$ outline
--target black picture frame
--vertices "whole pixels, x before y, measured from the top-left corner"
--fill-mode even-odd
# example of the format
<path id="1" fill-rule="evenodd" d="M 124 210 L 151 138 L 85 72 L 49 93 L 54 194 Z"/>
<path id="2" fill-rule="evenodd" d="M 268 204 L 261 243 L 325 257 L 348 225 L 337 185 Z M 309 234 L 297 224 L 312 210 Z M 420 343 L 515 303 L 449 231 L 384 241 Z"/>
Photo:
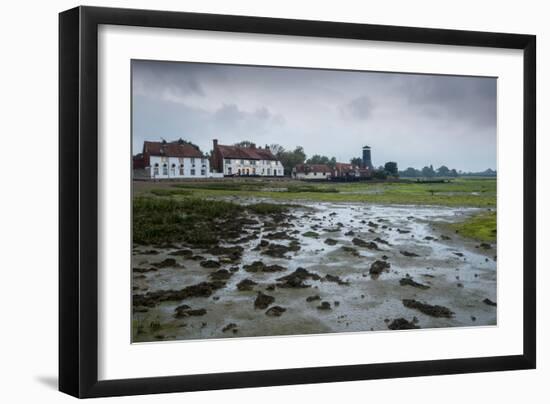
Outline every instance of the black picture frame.
<path id="1" fill-rule="evenodd" d="M 83 7 L 77 7 L 59 14 L 59 20 L 59 309 L 59 390 L 80 398 L 299 384 L 510 370 L 535 368 L 536 364 L 536 81 L 536 36 L 528 35 L 403 27 L 318 21 L 142 10 Z M 506 356 L 290 369 L 98 381 L 98 151 L 98 28 L 100 24 L 201 30 L 382 41 L 517 49 L 523 50 L 524 70 L 523 110 L 524 174 L 523 199 L 524 203 L 523 322 L 523 355 Z"/>

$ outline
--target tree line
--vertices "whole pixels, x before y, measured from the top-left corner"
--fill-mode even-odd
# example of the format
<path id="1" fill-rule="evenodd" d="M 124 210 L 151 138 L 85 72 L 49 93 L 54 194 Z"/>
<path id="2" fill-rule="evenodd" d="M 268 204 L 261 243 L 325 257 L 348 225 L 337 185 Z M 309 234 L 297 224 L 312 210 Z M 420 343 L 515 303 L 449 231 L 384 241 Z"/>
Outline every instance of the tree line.
<path id="1" fill-rule="evenodd" d="M 396 162 L 390 161 L 376 169 L 372 172 L 373 177 L 382 179 L 389 177 L 424 177 L 428 178 L 441 177 L 476 176 L 496 176 L 496 171 L 489 169 L 482 172 L 464 172 L 453 168 L 451 169 L 444 165 L 436 169 L 431 164 L 420 169 L 409 167 L 407 169 L 400 171 Z M 284 168 L 285 175 L 290 175 L 295 166 L 301 164 L 325 164 L 331 168 L 335 167 L 337 161 L 335 157 L 316 154 L 308 158 L 302 146 L 297 146 L 292 150 L 288 150 L 278 144 L 272 144 L 267 146 L 273 155 L 280 161 Z M 358 167 L 362 166 L 362 157 L 355 157 L 349 160 L 351 164 Z M 254 144 L 250 141 L 243 141 L 235 144 L 237 146 L 250 147 Z"/>
<path id="2" fill-rule="evenodd" d="M 410 167 L 403 171 L 399 171 L 399 177 L 424 177 L 428 178 L 443 177 L 473 176 L 482 176 L 487 177 L 496 176 L 497 174 L 496 170 L 488 169 L 484 171 L 476 172 L 465 172 L 460 170 L 452 169 L 448 168 L 447 166 L 443 165 L 436 169 L 434 169 L 433 165 L 423 167 L 422 169 L 417 169 Z"/>

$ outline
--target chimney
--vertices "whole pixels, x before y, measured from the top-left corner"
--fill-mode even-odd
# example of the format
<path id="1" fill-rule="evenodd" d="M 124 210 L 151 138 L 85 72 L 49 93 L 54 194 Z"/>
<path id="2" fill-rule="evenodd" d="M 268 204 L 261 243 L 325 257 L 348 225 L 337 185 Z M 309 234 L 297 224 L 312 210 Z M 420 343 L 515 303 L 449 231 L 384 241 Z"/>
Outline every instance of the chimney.
<path id="1" fill-rule="evenodd" d="M 214 151 L 216 149 L 218 145 L 218 141 L 217 139 L 213 139 L 213 147 Z"/>
<path id="2" fill-rule="evenodd" d="M 251 143 L 250 146 L 252 148 L 256 148 L 256 144 L 255 143 Z"/>

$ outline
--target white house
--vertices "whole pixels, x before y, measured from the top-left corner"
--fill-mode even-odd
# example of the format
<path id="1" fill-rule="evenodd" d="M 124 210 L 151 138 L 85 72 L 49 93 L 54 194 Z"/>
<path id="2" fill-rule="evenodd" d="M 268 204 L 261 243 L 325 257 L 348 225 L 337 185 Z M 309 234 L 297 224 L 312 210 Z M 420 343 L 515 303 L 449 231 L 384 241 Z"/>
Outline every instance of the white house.
<path id="1" fill-rule="evenodd" d="M 179 141 L 171 142 L 155 142 L 145 141 L 143 147 L 143 152 L 134 157 L 134 177 L 146 179 L 167 179 L 190 178 L 205 178 L 209 177 L 210 169 L 210 162 L 197 147 L 180 139 Z"/>
<path id="2" fill-rule="evenodd" d="M 213 141 L 212 168 L 225 176 L 284 176 L 284 168 L 280 161 L 272 154 L 268 147 L 264 148 L 258 147 L 254 144 L 247 146 L 235 146 L 219 145 L 216 139 Z"/>
<path id="3" fill-rule="evenodd" d="M 332 172 L 331 168 L 327 165 L 323 164 L 298 164 L 293 170 L 293 177 L 297 179 L 306 180 L 328 180 L 331 178 Z"/>

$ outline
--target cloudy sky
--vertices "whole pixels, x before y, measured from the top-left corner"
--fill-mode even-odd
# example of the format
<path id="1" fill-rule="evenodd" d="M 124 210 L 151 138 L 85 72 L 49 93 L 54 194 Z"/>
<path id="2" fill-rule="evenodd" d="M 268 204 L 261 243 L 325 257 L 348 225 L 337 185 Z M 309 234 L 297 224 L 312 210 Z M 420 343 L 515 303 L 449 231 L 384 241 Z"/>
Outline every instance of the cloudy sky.
<path id="1" fill-rule="evenodd" d="M 242 140 L 250 140 L 259 145 L 277 143 L 288 149 L 303 146 L 308 157 L 314 154 L 334 156 L 341 162 L 349 162 L 350 158 L 360 156 L 362 145 L 371 145 L 373 161 L 376 167 L 388 161 L 396 161 L 400 169 L 410 167 L 421 168 L 432 163 L 436 168 L 443 164 L 464 171 L 478 171 L 496 167 L 496 79 L 488 78 L 343 71 L 144 61 L 133 61 L 133 152 L 140 153 L 144 140 L 176 140 L 180 137 L 198 144 L 205 153 L 211 150 L 212 139 L 217 138 L 221 144 L 232 144 Z"/>

